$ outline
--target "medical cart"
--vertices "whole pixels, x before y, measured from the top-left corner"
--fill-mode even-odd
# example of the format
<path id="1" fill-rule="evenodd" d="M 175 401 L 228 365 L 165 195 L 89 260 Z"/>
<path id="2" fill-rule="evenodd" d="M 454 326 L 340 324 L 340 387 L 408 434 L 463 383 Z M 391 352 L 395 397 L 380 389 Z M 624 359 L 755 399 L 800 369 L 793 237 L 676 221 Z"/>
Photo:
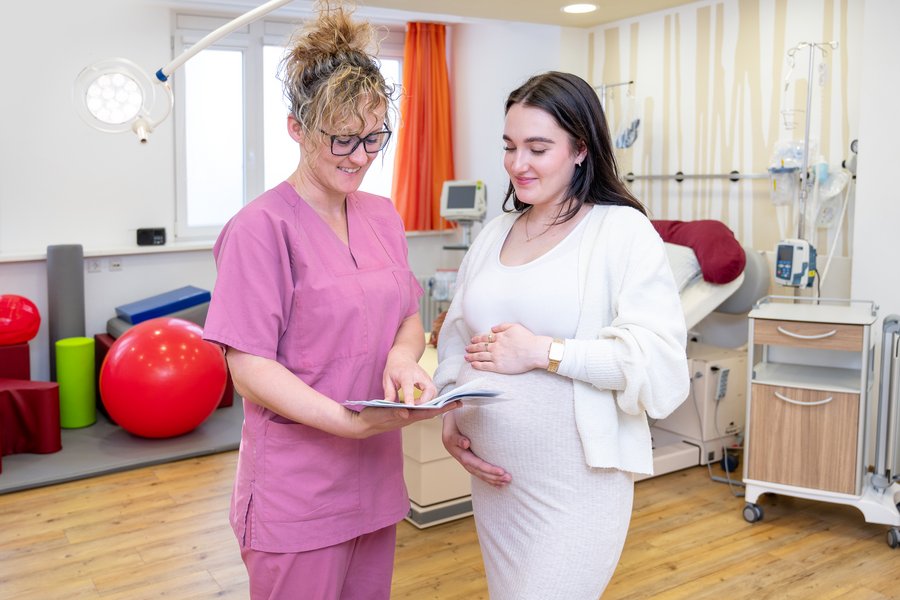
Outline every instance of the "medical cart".
<path id="1" fill-rule="evenodd" d="M 746 489 L 743 517 L 750 523 L 763 519 L 763 511 L 757 502 L 761 494 L 771 493 L 854 506 L 862 512 L 867 522 L 889 525 L 888 544 L 893 548 L 900 546 L 900 485 L 893 481 L 885 460 L 894 461 L 890 435 L 879 435 L 876 456 L 883 472 L 868 473 L 868 438 L 873 416 L 878 414 L 879 430 L 892 431 L 889 394 L 883 394 L 876 412 L 872 393 L 875 349 L 872 332 L 878 308 L 872 302 L 799 297 L 769 296 L 760 300 L 749 314 L 748 383 L 744 473 Z"/>

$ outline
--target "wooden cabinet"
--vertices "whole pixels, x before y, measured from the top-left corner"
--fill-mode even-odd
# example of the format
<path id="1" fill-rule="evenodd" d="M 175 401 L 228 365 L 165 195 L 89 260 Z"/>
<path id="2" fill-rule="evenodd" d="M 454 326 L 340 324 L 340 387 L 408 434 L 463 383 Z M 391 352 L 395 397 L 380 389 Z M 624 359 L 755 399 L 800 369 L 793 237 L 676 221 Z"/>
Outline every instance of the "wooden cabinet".
<path id="1" fill-rule="evenodd" d="M 875 320 L 875 307 L 869 302 L 834 301 L 799 298 L 770 297 L 765 299 L 749 314 L 751 343 L 748 350 L 749 384 L 744 474 L 748 501 L 753 503 L 760 493 L 770 492 L 822 499 L 830 494 L 856 496 L 860 494 L 865 471 L 865 428 L 867 407 L 871 393 L 873 347 L 870 329 Z"/>
<path id="2" fill-rule="evenodd" d="M 748 445 L 749 479 L 850 494 L 856 493 L 856 457 L 859 415 L 859 395 L 798 388 L 753 384 L 751 388 L 752 439 Z"/>

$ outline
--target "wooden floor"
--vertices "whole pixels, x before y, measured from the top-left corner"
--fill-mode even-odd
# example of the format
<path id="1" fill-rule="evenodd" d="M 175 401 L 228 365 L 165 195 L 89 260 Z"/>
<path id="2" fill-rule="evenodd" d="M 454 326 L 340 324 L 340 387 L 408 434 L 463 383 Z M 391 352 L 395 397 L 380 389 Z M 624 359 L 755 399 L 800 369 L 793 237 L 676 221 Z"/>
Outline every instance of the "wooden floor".
<path id="1" fill-rule="evenodd" d="M 45 600 L 87 598 L 175 598 L 247 598 L 246 575 L 226 519 L 236 456 L 233 452 L 0 496 L 0 598 Z M 764 521 L 751 525 L 741 518 L 742 499 L 733 497 L 727 485 L 711 482 L 703 466 L 637 483 L 632 527 L 621 561 L 604 599 L 746 598 L 871 599 L 900 598 L 900 550 L 891 550 L 885 542 L 886 527 L 866 524 L 856 509 L 783 497 L 763 497 Z M 399 528 L 393 599 L 473 600 L 488 597 L 472 518 L 420 531 L 403 521 Z"/>

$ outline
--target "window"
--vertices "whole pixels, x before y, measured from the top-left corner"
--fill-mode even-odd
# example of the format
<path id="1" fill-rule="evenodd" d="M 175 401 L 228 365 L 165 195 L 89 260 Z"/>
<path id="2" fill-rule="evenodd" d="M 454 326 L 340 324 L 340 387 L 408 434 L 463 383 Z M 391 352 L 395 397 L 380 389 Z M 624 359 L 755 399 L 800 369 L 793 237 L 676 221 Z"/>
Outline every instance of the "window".
<path id="1" fill-rule="evenodd" d="M 185 65 L 184 105 L 185 169 L 186 197 L 191 200 L 186 206 L 186 222 L 195 227 L 222 226 L 221 215 L 234 213 L 244 204 L 243 129 L 242 125 L 244 110 L 242 86 L 243 58 L 241 51 L 221 49 L 211 49 L 200 53 Z"/>
<path id="2" fill-rule="evenodd" d="M 177 239 L 211 239 L 217 236 L 223 225 L 246 203 L 283 180 L 295 169 L 299 159 L 299 149 L 287 134 L 287 106 L 277 74 L 285 44 L 296 27 L 294 23 L 264 20 L 250 24 L 197 54 L 175 73 L 176 103 L 175 110 L 176 142 L 176 234 Z M 178 54 L 230 19 L 177 14 L 174 53 Z M 396 136 L 372 164 L 360 189 L 390 197 Z M 389 83 L 400 84 L 402 70 L 403 30 L 389 30 L 380 50 L 381 69 Z"/>

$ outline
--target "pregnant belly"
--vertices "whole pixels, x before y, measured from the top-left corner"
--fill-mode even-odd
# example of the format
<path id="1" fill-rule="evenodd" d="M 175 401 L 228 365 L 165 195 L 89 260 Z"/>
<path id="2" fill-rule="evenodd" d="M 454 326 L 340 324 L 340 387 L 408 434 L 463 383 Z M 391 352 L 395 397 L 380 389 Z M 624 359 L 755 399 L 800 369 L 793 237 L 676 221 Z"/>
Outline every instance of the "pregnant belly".
<path id="1" fill-rule="evenodd" d="M 533 371 L 516 375 L 506 375 L 478 372 L 468 367 L 460 383 L 479 377 L 487 379 L 486 386 L 502 391 L 502 395 L 513 400 L 480 406 L 464 406 L 454 412 L 460 432 L 471 440 L 471 450 L 484 460 L 513 472 L 516 466 L 554 460 L 550 457 L 560 451 L 581 455 L 574 420 L 571 380 L 543 371 Z"/>

